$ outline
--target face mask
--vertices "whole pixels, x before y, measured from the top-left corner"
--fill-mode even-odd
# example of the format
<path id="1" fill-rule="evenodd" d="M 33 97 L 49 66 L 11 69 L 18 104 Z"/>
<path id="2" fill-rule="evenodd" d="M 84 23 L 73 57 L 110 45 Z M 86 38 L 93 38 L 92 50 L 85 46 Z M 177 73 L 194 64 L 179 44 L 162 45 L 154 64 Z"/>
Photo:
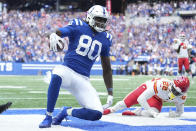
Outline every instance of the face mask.
<path id="1" fill-rule="evenodd" d="M 183 94 L 179 91 L 181 90 L 177 90 L 180 88 L 175 88 L 173 85 L 171 88 L 171 91 L 174 96 L 179 96 Z"/>
<path id="2" fill-rule="evenodd" d="M 171 91 L 168 95 L 170 100 L 172 100 L 176 97 L 175 96 Z"/>

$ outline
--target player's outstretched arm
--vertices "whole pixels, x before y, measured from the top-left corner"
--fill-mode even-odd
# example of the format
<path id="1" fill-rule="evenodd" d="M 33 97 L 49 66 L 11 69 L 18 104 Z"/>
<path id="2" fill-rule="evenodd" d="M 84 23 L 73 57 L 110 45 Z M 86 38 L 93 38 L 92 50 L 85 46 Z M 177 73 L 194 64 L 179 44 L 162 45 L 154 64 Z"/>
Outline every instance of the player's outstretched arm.
<path id="1" fill-rule="evenodd" d="M 56 32 L 56 33 L 60 38 L 62 36 L 62 32 L 61 31 L 57 29 Z"/>
<path id="2" fill-rule="evenodd" d="M 8 109 L 12 104 L 12 102 L 7 102 L 6 104 L 0 105 L 0 114 Z"/>
<path id="3" fill-rule="evenodd" d="M 184 104 L 180 103 L 175 103 L 176 107 L 176 111 L 169 111 L 169 117 L 173 117 L 172 118 L 176 117 L 180 117 L 184 112 Z"/>
<path id="4" fill-rule="evenodd" d="M 108 96 L 106 105 L 104 106 L 108 106 L 103 108 L 107 108 L 112 105 L 113 101 L 113 84 L 112 71 L 111 66 L 110 59 L 107 55 L 107 57 L 105 56 L 101 56 L 101 60 L 103 71 L 103 76 L 104 82 L 108 92 Z"/>
<path id="5" fill-rule="evenodd" d="M 150 106 L 151 105 L 149 105 L 147 100 L 150 99 L 154 94 L 155 96 L 153 89 L 154 88 L 147 88 L 138 98 L 137 100 L 140 105 L 150 114 L 151 114 L 152 117 L 157 117 L 159 113 L 155 112 Z"/>

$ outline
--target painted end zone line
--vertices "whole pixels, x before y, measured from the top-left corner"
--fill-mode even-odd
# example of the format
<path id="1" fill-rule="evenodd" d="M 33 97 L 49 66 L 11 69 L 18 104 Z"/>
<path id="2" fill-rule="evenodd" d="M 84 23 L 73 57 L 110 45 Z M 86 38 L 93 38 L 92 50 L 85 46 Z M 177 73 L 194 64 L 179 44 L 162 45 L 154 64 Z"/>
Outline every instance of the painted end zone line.
<path id="1" fill-rule="evenodd" d="M 19 115 L 26 114 L 24 115 L 33 114 L 44 114 L 46 110 L 47 109 L 34 108 L 36 109 L 28 108 L 15 108 L 17 109 L 12 108 L 8 110 L 7 111 L 2 113 L 2 115 L 15 115 L 15 114 Z M 196 106 L 189 106 L 191 107 L 187 106 L 187 108 L 185 105 L 184 110 L 186 112 L 195 112 L 196 114 Z M 161 111 L 162 112 L 169 112 L 170 109 L 175 110 L 175 106 L 170 106 L 166 107 L 163 107 Z M 136 108 L 134 107 L 130 107 L 132 108 L 127 108 L 116 112 L 116 113 L 120 113 L 126 110 L 133 110 Z M 60 108 L 56 108 L 54 111 L 54 113 L 60 111 Z"/>
<path id="2" fill-rule="evenodd" d="M 148 131 L 160 131 L 158 130 L 165 131 L 195 131 L 196 127 L 196 107 L 185 107 L 185 113 L 179 118 L 168 118 L 168 111 L 170 107 L 164 107 L 163 110 L 167 111 L 160 114 L 162 118 L 152 118 L 136 116 L 122 116 L 121 113 L 122 111 L 118 113 L 115 113 L 107 115 L 103 115 L 103 116 L 100 120 L 96 121 L 91 121 L 83 120 L 73 117 L 69 116 L 67 121 L 65 120 L 58 126 L 53 126 L 46 130 L 56 130 L 61 131 L 65 130 L 74 131 L 79 130 L 102 131 L 111 131 L 109 130 L 116 131 Z M 1 130 L 11 131 L 15 130 L 22 131 L 34 131 L 43 130 L 38 128 L 39 123 L 44 119 L 46 109 L 9 109 L 1 115 L 0 120 Z M 61 110 L 59 109 L 55 109 L 55 110 L 53 114 L 54 116 Z M 131 108 L 129 109 L 133 109 L 135 108 Z M 11 122 L 11 127 L 10 125 Z"/>

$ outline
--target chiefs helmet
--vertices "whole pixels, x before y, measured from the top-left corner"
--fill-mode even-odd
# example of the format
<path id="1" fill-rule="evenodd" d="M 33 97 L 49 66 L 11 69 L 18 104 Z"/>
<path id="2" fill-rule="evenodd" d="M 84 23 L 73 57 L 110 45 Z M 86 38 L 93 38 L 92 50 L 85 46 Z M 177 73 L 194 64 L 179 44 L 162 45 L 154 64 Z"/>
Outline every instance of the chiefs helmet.
<path id="1" fill-rule="evenodd" d="M 177 97 L 177 93 L 179 96 L 179 94 L 183 94 L 186 93 L 189 88 L 190 83 L 188 77 L 180 76 L 182 77 L 177 77 L 177 78 L 172 81 L 174 81 L 174 85 L 175 85 L 172 89 L 173 94 L 175 95 L 175 93 Z"/>

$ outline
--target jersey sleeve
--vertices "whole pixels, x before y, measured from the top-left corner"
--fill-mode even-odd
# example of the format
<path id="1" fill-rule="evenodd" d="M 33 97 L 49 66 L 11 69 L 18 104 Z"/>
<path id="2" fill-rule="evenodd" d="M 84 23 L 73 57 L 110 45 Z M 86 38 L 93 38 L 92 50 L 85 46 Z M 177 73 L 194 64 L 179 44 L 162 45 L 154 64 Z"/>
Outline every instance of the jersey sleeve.
<path id="1" fill-rule="evenodd" d="M 112 35 L 106 32 L 106 46 L 102 49 L 101 54 L 101 56 L 110 56 L 110 48 L 112 44 Z"/>
<path id="2" fill-rule="evenodd" d="M 177 50 L 179 47 L 179 43 L 175 43 L 173 46 L 174 50 Z"/>
<path id="3" fill-rule="evenodd" d="M 75 35 L 74 34 L 76 31 L 76 26 L 81 25 L 83 24 L 81 20 L 77 19 L 74 19 L 70 21 L 67 26 L 60 28 L 57 30 L 61 31 L 62 35 L 61 37 L 68 37 L 66 36 L 70 37 Z"/>

